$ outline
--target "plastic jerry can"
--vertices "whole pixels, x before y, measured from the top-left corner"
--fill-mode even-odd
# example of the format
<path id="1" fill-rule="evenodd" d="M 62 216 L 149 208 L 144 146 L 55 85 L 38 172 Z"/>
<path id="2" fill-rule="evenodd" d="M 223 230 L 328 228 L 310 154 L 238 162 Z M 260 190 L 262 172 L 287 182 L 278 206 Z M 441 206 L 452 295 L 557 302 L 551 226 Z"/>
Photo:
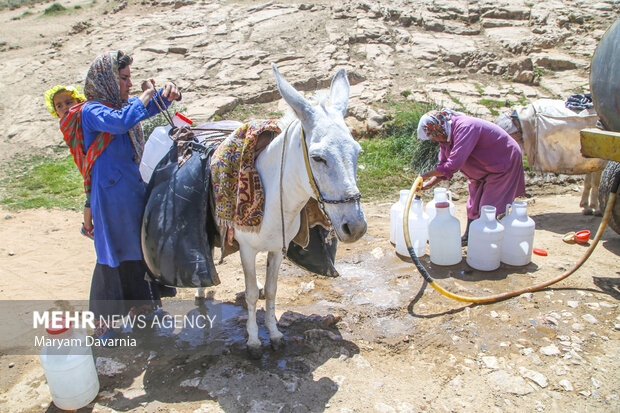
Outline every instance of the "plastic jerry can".
<path id="1" fill-rule="evenodd" d="M 163 157 L 169 152 L 173 142 L 169 135 L 172 126 L 167 126 L 159 126 L 154 129 L 145 145 L 139 169 L 142 178 L 145 183 L 149 182 L 154 169 Z"/>
<path id="2" fill-rule="evenodd" d="M 402 210 L 403 212 L 410 190 L 400 190 L 399 195 L 399 200 L 392 205 L 390 209 L 390 241 L 392 244 L 396 244 L 396 234 L 397 226 L 402 226 Z M 398 214 L 399 214 L 400 212 L 400 218 Z"/>
<path id="3" fill-rule="evenodd" d="M 408 225 L 411 245 L 417 257 L 421 257 L 425 255 L 426 251 L 426 246 L 428 238 L 428 218 L 424 211 L 423 200 L 418 197 L 413 199 L 410 207 L 408 219 Z M 402 256 L 409 258 L 409 254 L 405 240 L 403 228 L 403 222 L 404 208 L 400 213 L 401 217 L 396 232 L 396 253 Z"/>
<path id="4" fill-rule="evenodd" d="M 171 125 L 156 127 L 151 134 L 145 145 L 141 162 L 139 168 L 141 176 L 144 182 L 148 183 L 156 166 L 166 154 L 168 154 L 174 141 L 170 137 Z M 194 123 L 190 119 L 177 112 L 172 119 L 173 124 L 177 127 L 190 126 Z"/>
<path id="5" fill-rule="evenodd" d="M 460 229 L 460 223 L 458 219 L 450 214 L 449 210 L 450 204 L 446 202 L 435 203 L 436 215 L 430 222 L 428 228 L 430 259 L 433 264 L 447 266 L 461 263 L 462 255 Z"/>
<path id="6" fill-rule="evenodd" d="M 47 327 L 48 338 L 60 339 L 52 345 L 41 348 L 40 357 L 52 398 L 53 403 L 59 408 L 65 410 L 73 410 L 81 408 L 89 404 L 97 395 L 99 391 L 99 382 L 91 348 L 86 342 L 86 332 L 72 329 L 71 325 L 66 326 L 63 320 L 59 328 Z"/>
<path id="7" fill-rule="evenodd" d="M 434 187 L 434 196 L 433 200 L 429 201 L 426 206 L 426 213 L 429 218 L 429 222 L 434 218 L 436 214 L 435 207 L 436 203 L 441 202 L 448 202 L 449 206 L 450 214 L 455 217 L 455 206 L 452 200 L 451 192 L 445 188 L 439 187 Z"/>
<path id="8" fill-rule="evenodd" d="M 480 217 L 472 222 L 469 229 L 468 238 L 467 256 L 466 260 L 469 266 L 475 269 L 483 271 L 491 271 L 500 267 L 500 260 L 501 248 L 504 235 L 504 226 L 496 220 L 496 208 L 492 206 L 486 205 L 481 207 L 481 213 Z"/>
<path id="9" fill-rule="evenodd" d="M 507 204 L 506 209 L 506 215 L 500 221 L 505 229 L 500 258 L 503 263 L 515 266 L 523 266 L 530 263 L 533 250 L 533 243 L 535 231 L 535 223 L 531 218 L 527 216 L 527 204 L 523 201 L 515 201 L 511 204 Z"/>

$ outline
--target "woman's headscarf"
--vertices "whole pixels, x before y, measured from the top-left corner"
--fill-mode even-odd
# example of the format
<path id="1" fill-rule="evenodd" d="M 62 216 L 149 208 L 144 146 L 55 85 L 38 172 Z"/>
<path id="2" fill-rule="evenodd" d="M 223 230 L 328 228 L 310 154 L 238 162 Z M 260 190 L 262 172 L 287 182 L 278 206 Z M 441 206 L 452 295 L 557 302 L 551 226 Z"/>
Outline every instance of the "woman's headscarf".
<path id="1" fill-rule="evenodd" d="M 121 100 L 120 93 L 120 77 L 118 60 L 123 56 L 123 52 L 119 51 L 111 51 L 103 54 L 96 58 L 91 65 L 87 75 L 84 89 L 86 97 L 88 101 L 95 101 L 107 104 L 119 110 L 129 102 Z M 139 123 L 128 132 L 136 156 L 134 161 L 139 165 L 141 160 L 144 147 L 144 136 L 141 124 Z"/>
<path id="2" fill-rule="evenodd" d="M 46 106 L 51 115 L 55 117 L 60 117 L 56 111 L 55 106 L 53 100 L 56 94 L 62 92 L 67 92 L 75 99 L 80 103 L 85 101 L 86 99 L 85 95 L 80 90 L 79 86 L 72 86 L 56 85 L 44 93 L 44 97 Z"/>
<path id="3" fill-rule="evenodd" d="M 452 116 L 462 115 L 462 113 L 454 111 L 445 108 L 440 110 L 431 111 L 422 116 L 419 122 L 417 132 L 418 140 L 429 140 L 432 138 L 442 137 L 449 141 L 451 136 L 451 126 L 452 122 L 451 120 Z"/>

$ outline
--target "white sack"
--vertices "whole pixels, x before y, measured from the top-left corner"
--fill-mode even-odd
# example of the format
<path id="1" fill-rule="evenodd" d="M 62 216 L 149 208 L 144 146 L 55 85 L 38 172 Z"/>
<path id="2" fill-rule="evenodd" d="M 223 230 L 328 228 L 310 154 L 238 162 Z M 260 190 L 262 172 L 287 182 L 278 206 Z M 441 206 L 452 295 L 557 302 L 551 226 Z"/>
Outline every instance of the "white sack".
<path id="1" fill-rule="evenodd" d="M 583 174 L 604 169 L 605 161 L 600 159 L 584 158 L 581 154 L 580 133 L 582 129 L 595 127 L 598 117 L 594 109 L 586 109 L 578 113 L 566 108 L 563 100 L 541 99 L 517 110 L 523 133 L 523 148 L 529 165 L 536 171 L 572 174 Z"/>

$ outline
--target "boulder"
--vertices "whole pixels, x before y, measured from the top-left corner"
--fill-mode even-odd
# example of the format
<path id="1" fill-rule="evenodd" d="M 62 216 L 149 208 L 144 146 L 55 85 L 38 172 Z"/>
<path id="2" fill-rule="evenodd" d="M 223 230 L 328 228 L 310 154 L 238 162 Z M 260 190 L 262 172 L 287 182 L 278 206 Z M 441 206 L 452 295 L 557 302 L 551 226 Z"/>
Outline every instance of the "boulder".
<path id="1" fill-rule="evenodd" d="M 494 8 L 482 14 L 482 18 L 500 19 L 513 20 L 529 20 L 530 16 L 530 9 L 526 7 L 497 7 L 499 8 Z"/>
<path id="2" fill-rule="evenodd" d="M 519 83 L 530 84 L 528 85 L 536 84 L 537 78 L 536 74 L 532 71 L 523 70 L 523 71 L 516 72 L 513 78 L 514 81 Z"/>
<path id="3" fill-rule="evenodd" d="M 383 125 L 387 118 L 386 118 L 385 114 L 378 113 L 372 109 L 368 109 L 368 118 L 366 124 L 366 129 L 369 133 L 374 134 L 378 133 L 381 129 Z"/>
<path id="4" fill-rule="evenodd" d="M 556 54 L 532 54 L 532 60 L 534 65 L 550 70 L 554 71 L 571 70 L 577 68 L 577 65 L 574 61 L 574 59 L 567 55 L 560 54 L 554 53 Z"/>
<path id="5" fill-rule="evenodd" d="M 425 18 L 424 21 L 423 26 L 425 30 L 435 32 L 444 32 L 445 30 L 445 26 L 443 22 L 439 20 L 432 18 Z"/>

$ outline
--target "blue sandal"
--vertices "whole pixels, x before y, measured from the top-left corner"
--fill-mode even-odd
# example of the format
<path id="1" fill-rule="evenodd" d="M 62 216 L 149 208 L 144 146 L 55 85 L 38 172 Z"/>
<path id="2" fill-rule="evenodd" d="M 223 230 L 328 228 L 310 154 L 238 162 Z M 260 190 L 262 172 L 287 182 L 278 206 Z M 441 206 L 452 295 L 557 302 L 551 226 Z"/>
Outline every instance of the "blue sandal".
<path id="1" fill-rule="evenodd" d="M 80 232 L 83 235 L 92 240 L 94 240 L 94 227 L 89 230 L 86 229 L 83 222 Z"/>

